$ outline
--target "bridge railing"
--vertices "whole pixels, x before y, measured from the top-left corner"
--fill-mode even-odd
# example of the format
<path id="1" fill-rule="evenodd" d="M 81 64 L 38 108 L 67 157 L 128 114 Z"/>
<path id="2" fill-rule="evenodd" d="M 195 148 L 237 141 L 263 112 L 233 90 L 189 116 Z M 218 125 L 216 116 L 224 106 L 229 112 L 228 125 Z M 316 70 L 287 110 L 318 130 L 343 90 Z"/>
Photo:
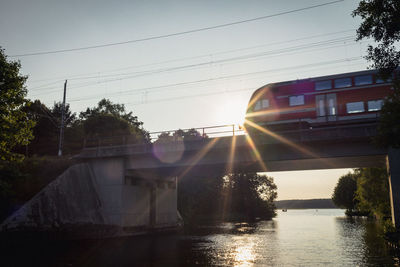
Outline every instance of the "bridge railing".
<path id="1" fill-rule="evenodd" d="M 371 118 L 370 120 L 366 120 L 359 122 L 345 123 L 331 120 L 326 122 L 322 127 L 312 127 L 302 128 L 300 119 L 297 127 L 290 130 L 279 130 L 273 131 L 275 136 L 266 134 L 256 129 L 252 129 L 250 135 L 254 136 L 259 135 L 262 139 L 262 143 L 269 142 L 275 143 L 283 140 L 275 137 L 280 136 L 293 141 L 304 141 L 330 139 L 343 138 L 348 138 L 362 136 L 376 136 L 376 128 L 377 118 Z M 161 131 L 148 133 L 146 139 L 150 142 L 144 143 L 149 145 L 159 140 L 171 141 L 171 142 L 179 140 L 184 135 L 189 133 L 189 136 L 185 138 L 185 141 L 196 141 L 208 138 L 224 137 L 247 134 L 244 128 L 238 125 L 231 124 L 229 125 L 224 125 L 173 130 Z M 85 139 L 84 141 L 83 148 L 104 147 L 110 146 L 137 145 L 143 147 L 143 138 L 140 140 L 136 135 L 123 135 L 119 136 L 105 137 Z"/>
<path id="2" fill-rule="evenodd" d="M 150 143 L 153 143 L 161 138 L 167 138 L 172 141 L 177 140 L 183 134 L 189 134 L 188 140 L 196 140 L 208 138 L 222 137 L 227 136 L 244 135 L 245 131 L 240 125 L 230 124 L 228 125 L 223 125 L 213 126 L 194 128 L 171 130 L 152 132 L 148 133 Z M 131 145 L 140 143 L 143 144 L 143 142 L 135 135 L 119 135 L 121 136 L 116 136 L 93 138 L 85 138 L 84 141 L 83 148 L 107 146 Z"/>

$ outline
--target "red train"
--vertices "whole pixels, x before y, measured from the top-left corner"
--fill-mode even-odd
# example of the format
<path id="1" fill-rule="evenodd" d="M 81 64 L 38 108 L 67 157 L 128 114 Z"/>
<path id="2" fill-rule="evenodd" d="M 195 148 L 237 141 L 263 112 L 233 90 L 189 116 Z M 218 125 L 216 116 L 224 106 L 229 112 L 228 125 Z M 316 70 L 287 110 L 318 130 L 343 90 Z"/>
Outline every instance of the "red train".
<path id="1" fill-rule="evenodd" d="M 255 128 L 251 126 L 252 122 L 260 126 L 275 130 L 283 130 L 301 127 L 301 128 L 318 127 L 341 124 L 363 122 L 376 120 L 385 98 L 389 95 L 392 88 L 391 79 L 385 80 L 380 79 L 375 70 L 371 70 L 326 76 L 268 84 L 260 88 L 254 92 L 249 102 L 246 117 L 245 127 L 248 129 Z"/>

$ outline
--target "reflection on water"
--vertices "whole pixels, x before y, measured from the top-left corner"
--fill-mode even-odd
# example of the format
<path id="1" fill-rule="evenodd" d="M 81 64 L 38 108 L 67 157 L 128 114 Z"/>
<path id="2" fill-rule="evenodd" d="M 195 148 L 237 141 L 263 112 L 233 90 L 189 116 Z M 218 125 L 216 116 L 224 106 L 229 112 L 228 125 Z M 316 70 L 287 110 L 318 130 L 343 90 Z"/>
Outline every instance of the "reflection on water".
<path id="1" fill-rule="evenodd" d="M 363 219 L 352 220 L 345 218 L 342 210 L 290 210 L 286 212 L 279 212 L 278 217 L 271 221 L 264 221 L 256 223 L 225 223 L 214 225 L 205 225 L 181 234 L 123 238 L 98 241 L 85 241 L 63 242 L 39 245 L 36 239 L 33 245 L 8 247 L 6 255 L 9 263 L 3 266 L 25 265 L 56 266 L 210 266 L 317 266 L 325 265 L 330 266 L 396 266 L 396 259 L 385 245 L 379 233 L 379 227 L 373 222 Z"/>

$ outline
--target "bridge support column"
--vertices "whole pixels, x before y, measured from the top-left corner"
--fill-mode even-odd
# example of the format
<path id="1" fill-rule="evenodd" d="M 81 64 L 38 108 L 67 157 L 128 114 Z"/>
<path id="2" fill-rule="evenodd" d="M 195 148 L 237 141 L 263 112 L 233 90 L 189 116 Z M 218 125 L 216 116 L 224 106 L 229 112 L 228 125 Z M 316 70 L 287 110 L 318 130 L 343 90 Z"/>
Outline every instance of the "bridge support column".
<path id="1" fill-rule="evenodd" d="M 394 225 L 397 229 L 400 229 L 400 149 L 389 148 L 387 159 L 387 168 L 389 176 L 389 183 L 391 210 L 392 217 L 392 221 Z"/>

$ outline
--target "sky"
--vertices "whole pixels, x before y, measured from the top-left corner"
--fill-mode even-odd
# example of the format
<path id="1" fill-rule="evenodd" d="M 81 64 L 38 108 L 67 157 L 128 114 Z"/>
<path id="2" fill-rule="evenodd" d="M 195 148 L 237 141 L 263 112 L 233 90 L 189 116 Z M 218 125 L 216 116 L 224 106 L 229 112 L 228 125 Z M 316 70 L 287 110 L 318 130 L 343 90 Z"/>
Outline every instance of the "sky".
<path id="1" fill-rule="evenodd" d="M 334 1 L 330 0 L 289 0 L 283 1 L 269 0 L 159 1 L 110 1 L 100 0 L 40 1 L 0 0 L 0 45 L 11 60 L 20 60 L 23 74 L 28 75 L 27 87 L 29 99 L 39 99 L 48 106 L 62 100 L 63 83 L 67 80 L 67 101 L 75 113 L 96 105 L 104 97 L 116 103 L 122 103 L 144 123 L 144 128 L 151 132 L 158 131 L 243 123 L 246 107 L 252 92 L 268 83 L 355 71 L 365 70 L 369 65 L 364 58 L 368 41 L 355 42 L 355 31 L 361 20 L 350 15 L 359 2 L 355 0 Z M 275 178 L 279 199 L 319 198 L 330 197 L 339 176 L 350 170 L 341 170 L 267 173 Z M 73 51 L 52 53 L 48 52 L 73 49 Z M 89 49 L 79 48 L 102 46 Z"/>

